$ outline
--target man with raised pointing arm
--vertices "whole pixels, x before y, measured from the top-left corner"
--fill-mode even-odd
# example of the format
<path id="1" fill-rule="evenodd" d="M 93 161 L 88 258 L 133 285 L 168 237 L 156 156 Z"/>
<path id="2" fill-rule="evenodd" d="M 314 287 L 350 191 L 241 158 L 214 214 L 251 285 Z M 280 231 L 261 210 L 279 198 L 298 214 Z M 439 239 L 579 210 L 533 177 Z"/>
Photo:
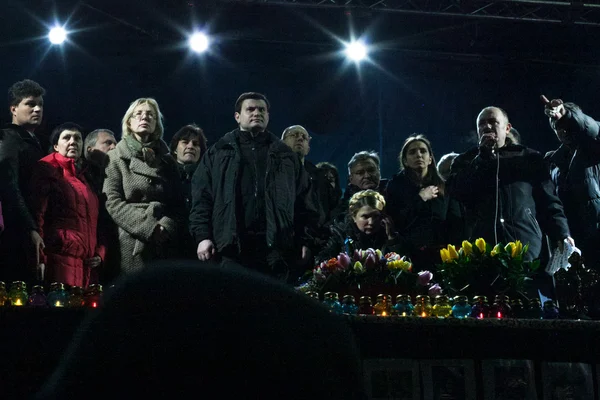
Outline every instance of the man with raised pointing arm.
<path id="1" fill-rule="evenodd" d="M 544 112 L 549 118 L 550 125 L 561 144 L 558 149 L 547 153 L 545 157 L 550 166 L 552 179 L 557 187 L 557 193 L 563 204 L 572 234 L 581 250 L 584 261 L 587 266 L 600 270 L 600 142 L 599 134 L 600 124 L 592 118 L 583 113 L 580 107 L 573 103 L 565 103 L 560 99 L 549 100 L 542 94 L 541 99 L 544 105 Z"/>

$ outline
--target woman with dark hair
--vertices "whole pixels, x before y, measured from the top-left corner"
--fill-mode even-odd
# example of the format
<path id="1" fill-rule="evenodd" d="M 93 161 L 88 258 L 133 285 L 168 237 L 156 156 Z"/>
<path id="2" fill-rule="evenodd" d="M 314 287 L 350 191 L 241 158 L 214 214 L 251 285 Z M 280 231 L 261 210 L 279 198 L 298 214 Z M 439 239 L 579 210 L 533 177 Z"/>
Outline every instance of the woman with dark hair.
<path id="1" fill-rule="evenodd" d="M 142 269 L 150 261 L 161 258 L 176 257 L 179 247 L 179 232 L 184 211 L 177 168 L 166 144 L 162 139 L 163 133 L 163 118 L 156 100 L 149 98 L 140 98 L 131 103 L 122 120 L 122 139 L 113 150 L 108 153 L 109 160 L 103 190 L 106 196 L 106 208 L 117 226 L 120 245 L 120 261 L 121 273 L 127 274 Z"/>
<path id="2" fill-rule="evenodd" d="M 327 244 L 317 257 L 317 261 L 324 261 L 336 256 L 341 252 L 347 252 L 351 254 L 355 250 L 372 248 L 382 250 L 383 253 L 398 250 L 399 246 L 399 237 L 394 229 L 394 225 L 390 217 L 386 216 L 383 212 L 386 202 L 383 196 L 374 190 L 369 189 L 355 193 L 350 199 L 347 214 L 344 221 L 335 224 L 330 227 L 331 233 Z"/>
<path id="3" fill-rule="evenodd" d="M 177 130 L 170 143 L 170 153 L 176 163 L 181 184 L 181 196 L 185 201 L 186 216 L 191 210 L 192 195 L 191 182 L 200 160 L 207 149 L 207 140 L 202 129 L 194 124 L 184 125 L 178 132 Z M 189 231 L 189 225 L 186 218 L 179 230 L 179 241 L 183 257 L 191 259 L 197 259 L 196 246 L 192 237 Z"/>
<path id="4" fill-rule="evenodd" d="M 183 127 L 175 133 L 170 143 L 170 153 L 176 162 L 183 187 L 186 206 L 188 213 L 191 207 L 191 180 L 194 173 L 202 156 L 207 151 L 207 140 L 202 129 L 194 124 L 190 124 Z"/>
<path id="5" fill-rule="evenodd" d="M 432 269 L 433 265 L 440 262 L 439 249 L 454 241 L 460 241 L 460 228 L 454 237 L 449 235 L 449 222 L 447 218 L 450 200 L 445 193 L 445 184 L 438 172 L 430 141 L 424 135 L 413 135 L 406 139 L 399 155 L 400 170 L 388 183 L 385 196 L 388 202 L 388 210 L 403 239 L 404 246 L 403 251 L 405 255 L 409 256 L 417 268 Z M 458 205 L 453 202 L 452 215 L 460 216 Z M 451 218 L 455 230 L 458 219 Z"/>
<path id="6" fill-rule="evenodd" d="M 40 233 L 44 240 L 45 246 L 39 260 L 45 265 L 45 280 L 49 282 L 59 282 L 74 286 L 88 287 L 91 269 L 101 265 L 105 249 L 97 243 L 97 229 L 99 201 L 92 187 L 85 179 L 81 166 L 81 159 L 83 143 L 81 127 L 73 123 L 65 123 L 54 129 L 50 138 L 53 151 L 39 161 L 32 175 L 30 204 Z"/>

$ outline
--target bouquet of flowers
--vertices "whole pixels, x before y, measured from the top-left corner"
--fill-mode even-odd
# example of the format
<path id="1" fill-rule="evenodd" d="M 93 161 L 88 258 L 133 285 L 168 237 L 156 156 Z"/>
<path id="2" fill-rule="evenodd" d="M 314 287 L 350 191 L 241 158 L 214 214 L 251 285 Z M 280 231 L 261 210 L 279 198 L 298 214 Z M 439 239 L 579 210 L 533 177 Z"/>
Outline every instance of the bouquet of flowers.
<path id="1" fill-rule="evenodd" d="M 442 264 L 438 266 L 438 273 L 442 282 L 451 295 L 463 294 L 468 296 L 481 295 L 491 296 L 497 294 L 506 294 L 513 295 L 521 293 L 525 290 L 526 282 L 530 280 L 539 268 L 540 260 L 528 261 L 523 261 L 524 256 L 528 250 L 528 245 L 523 245 L 520 241 L 510 242 L 506 245 L 499 243 L 493 247 L 483 239 L 479 238 L 473 244 L 466 240 L 462 242 L 462 247 L 458 250 L 451 244 L 440 250 Z"/>
<path id="2" fill-rule="evenodd" d="M 417 291 L 428 293 L 433 296 L 442 293 L 441 287 L 433 282 L 433 275 L 430 271 L 413 272 L 411 262 L 405 257 L 393 252 L 384 255 L 381 250 L 369 249 L 363 250 L 355 250 L 353 254 L 341 253 L 336 257 L 320 263 L 305 275 L 304 282 L 297 289 L 304 292 L 309 291 L 339 291 L 350 288 L 367 291 L 371 287 L 380 287 L 384 285 L 395 288 L 399 292 L 406 294 L 411 294 Z"/>

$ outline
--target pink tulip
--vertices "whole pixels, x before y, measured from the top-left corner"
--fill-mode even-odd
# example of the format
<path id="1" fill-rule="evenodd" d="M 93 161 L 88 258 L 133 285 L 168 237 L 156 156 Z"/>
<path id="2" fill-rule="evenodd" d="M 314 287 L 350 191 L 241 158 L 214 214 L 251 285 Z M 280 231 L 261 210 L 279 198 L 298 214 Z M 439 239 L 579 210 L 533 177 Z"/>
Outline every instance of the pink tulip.
<path id="1" fill-rule="evenodd" d="M 345 269 L 348 268 L 351 262 L 351 261 L 348 255 L 344 253 L 340 253 L 337 258 L 340 265 L 342 267 Z"/>
<path id="2" fill-rule="evenodd" d="M 375 255 L 373 254 L 368 254 L 366 258 L 365 265 L 365 266 L 367 269 L 371 269 L 375 267 L 376 266 L 376 262 Z"/>
<path id="3" fill-rule="evenodd" d="M 422 271 L 418 273 L 418 284 L 425 286 L 432 280 L 433 276 L 433 274 L 429 271 Z"/>
<path id="4" fill-rule="evenodd" d="M 442 288 L 438 285 L 440 284 L 433 284 L 428 290 L 428 295 L 431 296 L 436 296 L 441 294 L 442 292 Z"/>

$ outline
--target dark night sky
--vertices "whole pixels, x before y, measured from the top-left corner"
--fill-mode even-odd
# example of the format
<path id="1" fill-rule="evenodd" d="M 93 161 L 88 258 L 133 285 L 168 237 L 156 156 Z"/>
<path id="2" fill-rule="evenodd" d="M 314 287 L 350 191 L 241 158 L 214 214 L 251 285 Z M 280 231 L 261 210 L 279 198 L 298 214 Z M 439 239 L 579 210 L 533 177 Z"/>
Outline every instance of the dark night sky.
<path id="1" fill-rule="evenodd" d="M 279 136 L 286 125 L 303 124 L 313 136 L 310 160 L 334 162 L 345 178 L 346 163 L 355 151 L 371 149 L 381 152 L 384 178 L 396 172 L 398 153 L 405 138 L 416 131 L 431 138 L 437 158 L 450 151 L 464 151 L 473 132 L 477 113 L 485 106 L 496 105 L 506 109 L 514 126 L 520 131 L 525 144 L 544 152 L 559 145 L 545 119 L 539 97 L 542 93 L 578 103 L 587 113 L 600 118 L 595 108 L 600 78 L 600 28 L 541 23 L 483 20 L 369 12 L 360 10 L 320 9 L 256 4 L 236 5 L 221 1 L 91 0 L 87 2 L 61 1 L 59 7 L 47 0 L 22 0 L 4 5 L 0 21 L 0 87 L 7 89 L 14 81 L 31 77 L 47 89 L 44 127 L 40 130 L 46 134 L 58 123 L 75 120 L 89 130 L 104 126 L 120 132 L 120 121 L 130 102 L 139 97 L 156 97 L 165 116 L 165 141 L 181 126 L 192 121 L 203 127 L 211 143 L 235 127 L 233 104 L 242 91 L 263 91 L 272 102 L 270 130 Z M 374 63 L 361 63 L 360 70 L 335 53 L 340 45 L 332 35 L 347 40 L 351 28 L 359 35 L 365 34 L 368 42 L 380 45 L 370 56 Z M 195 22 L 217 36 L 210 53 L 202 56 L 191 55 L 185 47 L 185 34 Z M 55 15 L 76 31 L 62 48 L 50 46 L 44 36 Z M 2 123 L 9 121 L 8 111 L 0 116 Z"/>

